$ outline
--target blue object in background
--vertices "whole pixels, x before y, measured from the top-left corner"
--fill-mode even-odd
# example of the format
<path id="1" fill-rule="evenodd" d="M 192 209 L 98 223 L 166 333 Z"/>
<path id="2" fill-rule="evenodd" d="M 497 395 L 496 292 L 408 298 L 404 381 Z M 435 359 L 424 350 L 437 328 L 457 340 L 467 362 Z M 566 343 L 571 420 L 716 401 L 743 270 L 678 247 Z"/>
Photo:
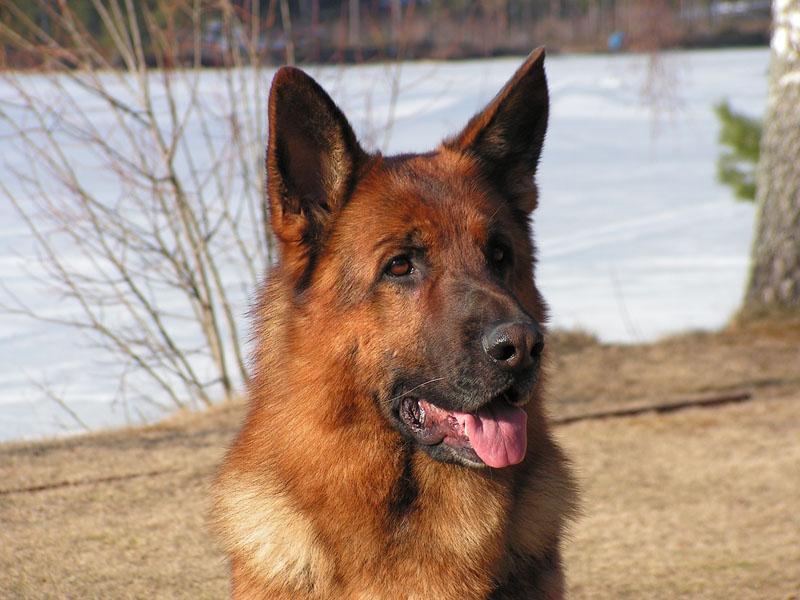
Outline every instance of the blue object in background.
<path id="1" fill-rule="evenodd" d="M 608 39 L 608 46 L 609 50 L 614 51 L 619 51 L 623 47 L 625 38 L 625 34 L 620 31 L 616 31 L 610 35 Z"/>

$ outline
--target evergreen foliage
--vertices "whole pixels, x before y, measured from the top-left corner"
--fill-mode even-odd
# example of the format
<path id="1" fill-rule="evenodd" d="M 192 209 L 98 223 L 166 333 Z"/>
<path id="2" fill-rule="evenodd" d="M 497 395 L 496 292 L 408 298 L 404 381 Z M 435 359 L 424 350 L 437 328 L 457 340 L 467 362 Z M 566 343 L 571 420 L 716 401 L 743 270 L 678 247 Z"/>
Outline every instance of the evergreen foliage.
<path id="1" fill-rule="evenodd" d="M 737 199 L 750 202 L 755 201 L 756 193 L 755 173 L 759 158 L 759 146 L 763 127 L 761 121 L 732 110 L 727 99 L 714 106 L 715 113 L 720 122 L 721 129 L 718 140 L 721 145 L 726 146 L 728 150 L 720 154 L 717 164 L 717 177 L 718 181 L 731 187 Z"/>

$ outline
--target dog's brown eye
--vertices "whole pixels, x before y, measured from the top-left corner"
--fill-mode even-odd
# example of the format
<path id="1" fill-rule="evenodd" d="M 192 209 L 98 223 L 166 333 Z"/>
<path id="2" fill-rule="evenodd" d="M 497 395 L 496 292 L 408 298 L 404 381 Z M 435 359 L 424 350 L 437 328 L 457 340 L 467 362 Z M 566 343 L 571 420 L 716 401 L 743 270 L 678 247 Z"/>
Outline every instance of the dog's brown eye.
<path id="1" fill-rule="evenodd" d="M 399 256 L 392 259 L 389 263 L 387 269 L 388 274 L 394 277 L 401 277 L 409 275 L 414 270 L 411 261 L 405 256 Z"/>
<path id="2" fill-rule="evenodd" d="M 491 258 L 494 263 L 500 263 L 504 260 L 506 255 L 505 250 L 502 246 L 495 246 L 492 250 Z"/>
<path id="3" fill-rule="evenodd" d="M 489 258 L 493 266 L 497 267 L 501 266 L 510 259 L 511 253 L 508 247 L 502 243 L 497 243 L 492 245 L 489 251 Z"/>

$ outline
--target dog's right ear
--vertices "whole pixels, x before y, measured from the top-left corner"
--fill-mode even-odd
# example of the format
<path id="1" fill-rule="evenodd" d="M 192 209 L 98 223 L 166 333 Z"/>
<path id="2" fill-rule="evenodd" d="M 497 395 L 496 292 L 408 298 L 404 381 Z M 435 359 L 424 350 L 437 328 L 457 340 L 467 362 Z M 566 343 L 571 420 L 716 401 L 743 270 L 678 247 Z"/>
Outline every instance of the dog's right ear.
<path id="1" fill-rule="evenodd" d="M 299 275 L 315 255 L 326 231 L 348 198 L 356 172 L 367 156 L 358 143 L 355 135 L 345 116 L 328 95 L 312 78 L 297 68 L 283 67 L 274 76 L 269 99 L 269 137 L 267 153 L 267 182 L 271 228 L 280 242 L 283 262 Z"/>

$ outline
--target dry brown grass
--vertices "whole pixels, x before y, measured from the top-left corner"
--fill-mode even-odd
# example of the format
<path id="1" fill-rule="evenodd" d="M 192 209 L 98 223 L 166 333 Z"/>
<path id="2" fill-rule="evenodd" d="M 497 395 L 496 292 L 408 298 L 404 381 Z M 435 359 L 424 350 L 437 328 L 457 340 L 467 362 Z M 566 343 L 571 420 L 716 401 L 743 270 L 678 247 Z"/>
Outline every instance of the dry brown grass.
<path id="1" fill-rule="evenodd" d="M 227 584 L 222 556 L 216 552 L 205 525 L 208 477 L 235 429 L 238 410 L 216 410 L 206 415 L 184 418 L 154 428 L 109 433 L 38 444 L 13 444 L 0 447 L 0 500 L 0 599 L 76 598 L 91 599 L 164 598 L 225 598 Z M 39 488 L 50 485 L 59 486 L 32 492 L 12 492 L 24 488 Z"/>
<path id="2" fill-rule="evenodd" d="M 557 428 L 558 435 L 572 456 L 584 488 L 584 516 L 574 525 L 565 556 L 573 599 L 669 598 L 800 599 L 800 325 L 782 324 L 676 337 L 648 346 L 604 346 L 586 335 L 551 335 L 550 398 L 554 416 L 573 415 L 631 402 L 654 401 L 747 388 L 754 398 L 745 404 L 577 423 Z M 240 406 L 177 418 L 155 428 L 106 433 L 54 442 L 0 445 L 0 599 L 76 598 L 223 598 L 226 594 L 225 564 L 210 538 L 205 522 L 208 478 L 237 426 Z"/>
<path id="3" fill-rule="evenodd" d="M 640 401 L 657 402 L 688 396 L 730 392 L 736 390 L 758 391 L 763 390 L 792 392 L 800 389 L 800 321 L 786 321 L 777 325 L 764 323 L 746 327 L 730 328 L 718 333 L 692 333 L 668 338 L 654 344 L 628 345 L 600 345 L 585 334 L 579 334 L 577 343 L 574 334 L 556 333 L 550 336 L 550 381 L 547 390 L 556 416 L 580 414 L 605 407 Z"/>
<path id="4" fill-rule="evenodd" d="M 797 598 L 800 591 L 800 397 L 759 398 L 747 404 L 713 409 L 695 409 L 666 416 L 651 415 L 617 420 L 578 423 L 561 429 L 559 436 L 576 463 L 584 485 L 584 516 L 576 525 L 566 555 L 574 599 L 652 599 L 707 598 L 752 600 Z"/>

